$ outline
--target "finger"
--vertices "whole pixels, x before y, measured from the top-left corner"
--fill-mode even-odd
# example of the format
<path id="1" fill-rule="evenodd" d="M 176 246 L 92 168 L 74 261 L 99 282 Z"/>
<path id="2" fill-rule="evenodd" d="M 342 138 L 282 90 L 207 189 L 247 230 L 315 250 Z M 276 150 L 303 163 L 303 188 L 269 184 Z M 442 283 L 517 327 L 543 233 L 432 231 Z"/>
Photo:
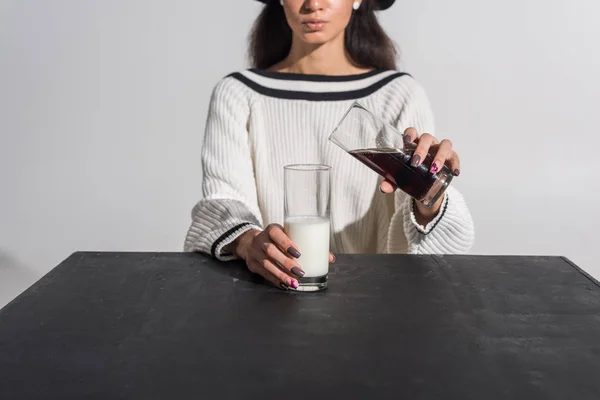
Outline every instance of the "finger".
<path id="1" fill-rule="evenodd" d="M 450 157 L 447 161 L 446 163 L 452 172 L 455 176 L 459 176 L 460 174 L 460 158 L 456 152 L 452 150 L 452 153 Z"/>
<path id="2" fill-rule="evenodd" d="M 263 267 L 261 266 L 260 262 L 254 260 L 247 263 L 248 269 L 252 272 L 261 276 L 266 280 L 272 284 L 273 286 L 278 287 L 285 290 L 287 290 L 290 288 L 286 285 L 282 285 L 278 278 Z"/>
<path id="3" fill-rule="evenodd" d="M 274 285 L 274 286 L 279 287 L 285 290 L 289 290 L 290 287 L 297 288 L 298 284 L 297 280 L 289 277 L 275 265 L 267 259 L 258 257 L 258 259 L 255 253 L 252 258 L 248 263 L 248 267 L 250 271 L 261 276 L 266 280 Z"/>
<path id="4" fill-rule="evenodd" d="M 411 143 L 416 140 L 418 136 L 418 132 L 415 128 L 411 127 L 410 127 L 405 130 L 403 135 L 403 139 L 405 143 Z"/>
<path id="5" fill-rule="evenodd" d="M 285 234 L 283 227 L 277 224 L 271 224 L 266 230 L 269 238 L 278 246 L 285 251 L 291 256 L 295 258 L 298 258 L 302 255 L 294 245 L 290 238 Z"/>
<path id="6" fill-rule="evenodd" d="M 275 277 L 275 285 L 281 287 L 282 284 L 288 287 L 296 289 L 298 288 L 298 281 L 295 279 L 289 276 L 279 268 L 269 259 L 266 258 L 260 261 L 260 265 L 268 272 Z"/>
<path id="7" fill-rule="evenodd" d="M 305 273 L 299 265 L 292 259 L 283 253 L 277 245 L 272 242 L 268 242 L 264 244 L 264 251 L 266 256 L 273 262 L 278 265 L 288 273 L 299 278 L 303 277 Z"/>
<path id="8" fill-rule="evenodd" d="M 336 258 L 334 254 L 332 253 L 330 253 L 329 256 L 329 261 L 330 263 L 334 263 L 336 262 Z"/>
<path id="9" fill-rule="evenodd" d="M 389 194 L 393 193 L 397 188 L 393 183 L 387 180 L 385 180 L 381 183 L 380 188 L 380 190 L 382 193 Z"/>
<path id="10" fill-rule="evenodd" d="M 414 152 L 413 156 L 411 160 L 411 166 L 416 167 L 422 164 L 426 157 L 429 149 L 434 142 L 434 138 L 432 135 L 425 133 L 419 139 L 418 144 Z"/>
<path id="11" fill-rule="evenodd" d="M 437 173 L 451 156 L 453 152 L 452 147 L 452 141 L 445 139 L 437 146 L 437 150 L 433 156 L 434 160 L 431 165 L 430 172 L 433 174 Z"/>
<path id="12" fill-rule="evenodd" d="M 423 134 L 432 137 L 432 142 L 431 147 L 435 146 L 435 145 L 439 144 L 439 143 L 438 139 L 434 136 L 430 134 Z M 419 141 L 420 141 L 421 137 L 417 137 L 414 141 L 413 143 L 416 145 L 418 145 Z"/>

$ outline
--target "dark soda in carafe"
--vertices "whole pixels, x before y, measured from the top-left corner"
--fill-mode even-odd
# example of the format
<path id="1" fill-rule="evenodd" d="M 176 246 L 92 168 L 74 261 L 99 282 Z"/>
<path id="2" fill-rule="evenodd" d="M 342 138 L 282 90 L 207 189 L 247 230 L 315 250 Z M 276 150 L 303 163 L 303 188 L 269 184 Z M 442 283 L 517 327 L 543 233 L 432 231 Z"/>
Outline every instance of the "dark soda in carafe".
<path id="1" fill-rule="evenodd" d="M 394 184 L 400 189 L 412 197 L 419 201 L 423 201 L 431 189 L 438 179 L 438 174 L 433 174 L 429 172 L 433 159 L 429 154 L 420 166 L 416 167 L 411 167 L 410 162 L 414 151 L 381 148 L 375 149 L 362 149 L 350 151 L 349 153 L 379 174 Z M 448 169 L 444 165 L 442 169 Z"/>

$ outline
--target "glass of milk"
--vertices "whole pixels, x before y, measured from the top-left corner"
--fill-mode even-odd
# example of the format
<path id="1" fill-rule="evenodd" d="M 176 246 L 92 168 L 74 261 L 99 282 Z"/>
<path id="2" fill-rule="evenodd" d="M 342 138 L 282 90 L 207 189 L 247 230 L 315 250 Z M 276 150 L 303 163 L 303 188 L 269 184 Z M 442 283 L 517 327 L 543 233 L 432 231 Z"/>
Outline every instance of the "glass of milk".
<path id="1" fill-rule="evenodd" d="M 297 261 L 305 273 L 303 278 L 298 279 L 299 284 L 298 291 L 318 291 L 326 289 L 329 269 L 330 221 L 330 166 L 314 164 L 298 164 L 284 166 L 284 230 L 293 242 L 295 247 L 301 254 Z"/>

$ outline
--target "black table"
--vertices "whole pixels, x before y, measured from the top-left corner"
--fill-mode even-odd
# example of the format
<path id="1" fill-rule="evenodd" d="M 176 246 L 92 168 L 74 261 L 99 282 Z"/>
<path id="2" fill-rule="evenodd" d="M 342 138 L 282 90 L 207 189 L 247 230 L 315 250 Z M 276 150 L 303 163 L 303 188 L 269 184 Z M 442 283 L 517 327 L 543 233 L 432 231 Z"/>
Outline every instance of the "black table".
<path id="1" fill-rule="evenodd" d="M 287 398 L 373 399 L 378 398 L 426 399 L 600 399 L 600 286 L 566 259 L 555 257 L 410 256 L 340 256 L 331 273 L 329 290 L 316 294 L 285 292 L 264 285 L 237 263 L 221 264 L 199 254 L 159 253 L 75 253 L 0 311 L 0 398 L 139 398 L 150 399 L 193 398 Z"/>

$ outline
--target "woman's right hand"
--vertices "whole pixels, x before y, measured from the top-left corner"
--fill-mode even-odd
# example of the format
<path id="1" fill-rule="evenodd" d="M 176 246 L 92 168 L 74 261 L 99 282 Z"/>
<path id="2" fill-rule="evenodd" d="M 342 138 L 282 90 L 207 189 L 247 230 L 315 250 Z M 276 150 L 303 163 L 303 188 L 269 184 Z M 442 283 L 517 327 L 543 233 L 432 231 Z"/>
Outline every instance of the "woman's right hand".
<path id="1" fill-rule="evenodd" d="M 298 289 L 298 282 L 296 278 L 300 278 L 304 276 L 304 272 L 295 260 L 301 255 L 281 226 L 276 224 L 272 224 L 262 231 L 254 229 L 248 231 L 239 237 L 235 243 L 235 253 L 246 262 L 248 268 L 251 272 L 259 274 L 274 285 L 285 290 L 291 288 Z"/>

